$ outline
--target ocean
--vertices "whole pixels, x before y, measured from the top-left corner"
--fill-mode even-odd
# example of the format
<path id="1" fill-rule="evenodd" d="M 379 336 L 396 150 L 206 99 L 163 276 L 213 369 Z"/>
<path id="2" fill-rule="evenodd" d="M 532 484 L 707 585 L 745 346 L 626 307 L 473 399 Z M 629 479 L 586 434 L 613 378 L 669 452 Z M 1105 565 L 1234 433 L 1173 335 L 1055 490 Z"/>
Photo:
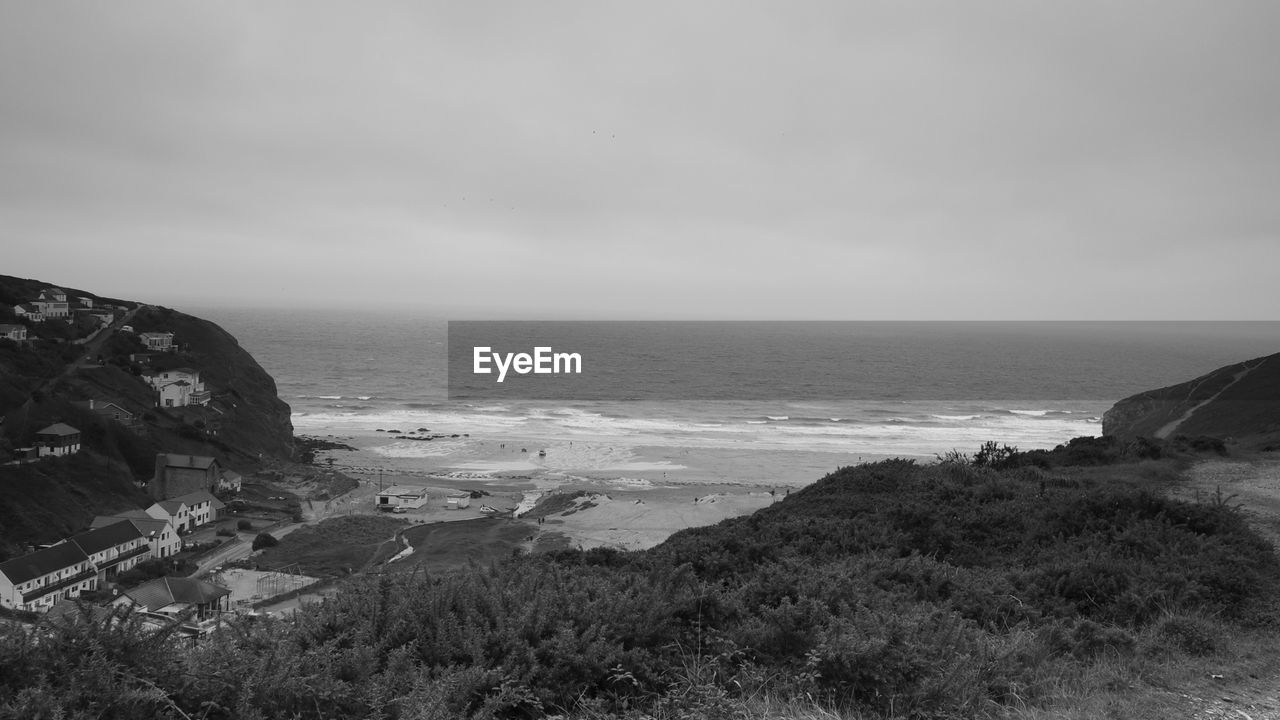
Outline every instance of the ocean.
<path id="1" fill-rule="evenodd" d="M 276 379 L 280 397 L 290 405 L 296 434 L 350 438 L 400 468 L 449 466 L 450 458 L 474 457 L 468 446 L 511 439 L 537 447 L 597 447 L 601 451 L 589 461 L 576 454 L 577 470 L 608 468 L 598 455 L 680 448 L 720 453 L 772 455 L 807 452 L 852 461 L 899 456 L 929 460 L 954 448 L 971 453 L 988 439 L 1023 449 L 1049 448 L 1075 437 L 1101 434 L 1101 415 L 1118 399 L 1146 390 L 1186 381 L 1222 366 L 1280 351 L 1280 322 L 901 323 L 727 324 L 727 333 L 767 335 L 774 326 L 787 336 L 770 346 L 791 355 L 812 373 L 787 376 L 795 388 L 766 392 L 778 379 L 737 375 L 730 353 L 717 383 L 728 377 L 744 389 L 741 398 L 702 400 L 684 398 L 576 401 L 449 399 L 446 321 L 409 313 L 217 308 L 178 308 L 220 324 Z M 432 442 L 411 442 L 412 433 L 447 436 Z M 630 470 L 659 469 L 637 463 L 633 454 Z M 727 347 L 743 340 L 723 338 Z"/>

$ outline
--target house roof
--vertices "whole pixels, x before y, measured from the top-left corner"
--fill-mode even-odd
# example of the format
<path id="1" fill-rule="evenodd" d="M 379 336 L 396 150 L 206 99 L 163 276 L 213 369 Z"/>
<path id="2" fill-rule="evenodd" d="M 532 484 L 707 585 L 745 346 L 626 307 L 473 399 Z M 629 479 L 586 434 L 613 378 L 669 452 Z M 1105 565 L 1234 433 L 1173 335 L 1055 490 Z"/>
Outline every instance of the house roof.
<path id="1" fill-rule="evenodd" d="M 74 543 L 65 542 L 16 558 L 0 563 L 0 571 L 14 584 L 19 584 L 88 560 L 86 553 Z"/>
<path id="2" fill-rule="evenodd" d="M 204 456 L 184 455 L 169 453 L 160 453 L 159 456 L 163 456 L 165 467 L 171 467 L 188 468 L 205 470 L 218 461 L 214 458 Z"/>
<path id="3" fill-rule="evenodd" d="M 230 590 L 208 582 L 192 578 L 168 576 L 156 579 L 124 592 L 125 595 L 149 611 L 155 611 L 176 603 L 187 604 L 208 604 L 230 594 Z"/>
<path id="4" fill-rule="evenodd" d="M 132 510 L 112 516 L 96 516 L 90 526 L 94 529 L 111 525 L 122 520 L 130 522 L 136 527 L 143 536 L 149 539 L 154 536 L 163 534 L 170 525 L 169 521 L 152 517 L 142 510 Z"/>
<path id="5" fill-rule="evenodd" d="M 5 333 L 10 332 L 16 330 L 25 330 L 26 326 L 18 324 L 0 324 L 0 333 Z"/>
<path id="6" fill-rule="evenodd" d="M 166 337 L 172 337 L 174 333 L 170 332 L 144 332 L 140 334 L 143 337 L 153 337 L 157 338 Z"/>
<path id="7" fill-rule="evenodd" d="M 186 504 L 179 500 L 174 500 L 161 500 L 154 504 L 155 505 L 160 507 L 167 513 L 172 516 L 181 511 L 182 508 L 186 506 Z"/>
<path id="8" fill-rule="evenodd" d="M 188 493 L 172 499 L 182 501 L 190 507 L 205 502 L 210 502 L 212 509 L 220 509 L 226 506 L 208 491 L 201 490 Z"/>
<path id="9" fill-rule="evenodd" d="M 377 494 L 384 496 L 405 496 L 420 497 L 426 494 L 426 490 L 420 487 L 404 486 L 397 485 L 386 488 Z"/>
<path id="10" fill-rule="evenodd" d="M 130 521 L 126 519 L 120 519 L 115 523 L 103 526 L 72 537 L 69 541 L 79 546 L 86 554 L 91 555 L 144 537 L 137 527 Z"/>
<path id="11" fill-rule="evenodd" d="M 74 624 L 85 621 L 92 622 L 101 622 L 116 614 L 112 609 L 72 599 L 63 599 L 54 604 L 44 616 L 43 621 L 50 623 L 59 622 L 65 624 Z"/>
<path id="12" fill-rule="evenodd" d="M 36 435 L 48 435 L 67 436 L 75 434 L 79 434 L 80 431 L 70 426 L 63 423 L 55 423 L 37 432 Z"/>

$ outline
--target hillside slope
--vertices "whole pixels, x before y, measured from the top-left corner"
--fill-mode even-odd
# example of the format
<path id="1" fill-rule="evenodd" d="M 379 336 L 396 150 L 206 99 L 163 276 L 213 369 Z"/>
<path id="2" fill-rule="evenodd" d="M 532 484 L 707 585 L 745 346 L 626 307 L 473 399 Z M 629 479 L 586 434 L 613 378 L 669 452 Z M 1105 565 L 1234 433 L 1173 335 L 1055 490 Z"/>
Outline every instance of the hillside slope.
<path id="1" fill-rule="evenodd" d="M 7 323 L 26 325 L 29 339 L 20 343 L 0 338 L 0 464 L 36 442 L 36 432 L 54 423 L 65 423 L 80 431 L 83 450 L 72 459 L 0 465 L 0 559 L 14 554 L 29 544 L 53 542 L 83 527 L 95 514 L 142 505 L 147 500 L 136 484 L 151 478 L 157 452 L 216 456 L 223 466 L 244 474 L 270 463 L 291 460 L 294 451 L 289 406 L 278 398 L 274 381 L 231 335 L 214 323 L 170 309 L 105 298 L 65 287 L 69 298 L 90 298 L 95 309 L 112 308 L 115 321 L 105 327 L 82 311 L 69 321 L 58 319 L 34 322 L 13 312 L 13 304 L 28 301 L 51 283 L 0 275 L 0 315 Z M 157 407 L 157 394 L 143 378 L 145 372 L 193 368 L 212 397 L 208 404 L 182 407 Z M 176 352 L 149 353 L 138 337 L 145 332 L 172 332 Z M 113 404 L 132 415 L 132 421 L 121 421 L 88 409 L 90 401 Z"/>
<path id="2" fill-rule="evenodd" d="M 1227 366 L 1187 382 L 1141 393 L 1119 401 L 1103 415 L 1103 433 L 1125 439 L 1140 437 L 1168 438 L 1180 435 L 1234 439 L 1244 445 L 1256 447 L 1269 446 L 1280 440 L 1280 353 Z"/>

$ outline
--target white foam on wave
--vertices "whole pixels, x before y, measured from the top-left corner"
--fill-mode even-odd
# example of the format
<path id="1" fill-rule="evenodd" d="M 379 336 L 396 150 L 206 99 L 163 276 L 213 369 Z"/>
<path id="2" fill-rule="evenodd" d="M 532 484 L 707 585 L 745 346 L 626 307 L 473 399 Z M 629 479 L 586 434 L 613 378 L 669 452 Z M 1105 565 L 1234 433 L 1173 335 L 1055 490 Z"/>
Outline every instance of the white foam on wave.
<path id="1" fill-rule="evenodd" d="M 780 416 L 776 416 L 766 415 L 766 419 L 774 421 L 785 421 L 790 419 L 789 416 L 784 415 Z"/>
<path id="2" fill-rule="evenodd" d="M 928 417 L 940 420 L 951 421 L 969 421 L 977 419 L 982 416 L 978 415 L 954 415 L 932 414 Z"/>

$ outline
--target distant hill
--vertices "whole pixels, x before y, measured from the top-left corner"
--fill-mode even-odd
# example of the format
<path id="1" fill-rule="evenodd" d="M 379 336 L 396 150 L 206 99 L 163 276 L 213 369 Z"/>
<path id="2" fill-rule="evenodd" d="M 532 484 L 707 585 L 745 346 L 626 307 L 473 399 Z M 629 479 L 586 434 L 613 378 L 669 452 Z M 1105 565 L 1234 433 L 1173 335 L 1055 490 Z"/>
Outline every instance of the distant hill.
<path id="1" fill-rule="evenodd" d="M 89 298 L 95 309 L 110 308 L 116 318 L 111 328 L 99 330 L 101 322 L 89 316 L 85 306 L 70 319 L 36 322 L 14 313 L 13 305 L 29 302 L 52 283 L 0 275 L 0 323 L 26 325 L 29 339 L 20 343 L 0 338 L 0 464 L 34 444 L 37 431 L 59 421 L 80 430 L 84 450 L 71 458 L 0 467 L 0 558 L 11 556 L 30 543 L 50 543 L 84 528 L 95 514 L 137 506 L 146 500 L 135 482 L 150 479 L 158 451 L 214 456 L 226 467 L 249 473 L 270 462 L 291 460 L 294 450 L 289 406 L 278 398 L 274 380 L 230 334 L 212 322 L 166 308 L 98 296 L 82 290 L 62 287 L 74 309 L 78 298 Z M 156 393 L 142 377 L 145 372 L 180 368 L 196 369 L 211 398 L 206 405 L 156 408 Z M 177 352 L 149 353 L 138 337 L 141 332 L 172 332 Z M 108 402 L 132 416 L 132 421 L 119 421 L 88 408 L 91 399 L 98 407 Z"/>
<path id="2" fill-rule="evenodd" d="M 1141 393 L 1119 401 L 1103 415 L 1103 433 L 1125 439 L 1140 437 L 1169 438 L 1181 435 L 1190 437 L 1205 436 L 1223 440 L 1232 439 L 1248 448 L 1272 447 L 1280 442 L 1280 353 L 1227 366 L 1187 382 Z"/>

